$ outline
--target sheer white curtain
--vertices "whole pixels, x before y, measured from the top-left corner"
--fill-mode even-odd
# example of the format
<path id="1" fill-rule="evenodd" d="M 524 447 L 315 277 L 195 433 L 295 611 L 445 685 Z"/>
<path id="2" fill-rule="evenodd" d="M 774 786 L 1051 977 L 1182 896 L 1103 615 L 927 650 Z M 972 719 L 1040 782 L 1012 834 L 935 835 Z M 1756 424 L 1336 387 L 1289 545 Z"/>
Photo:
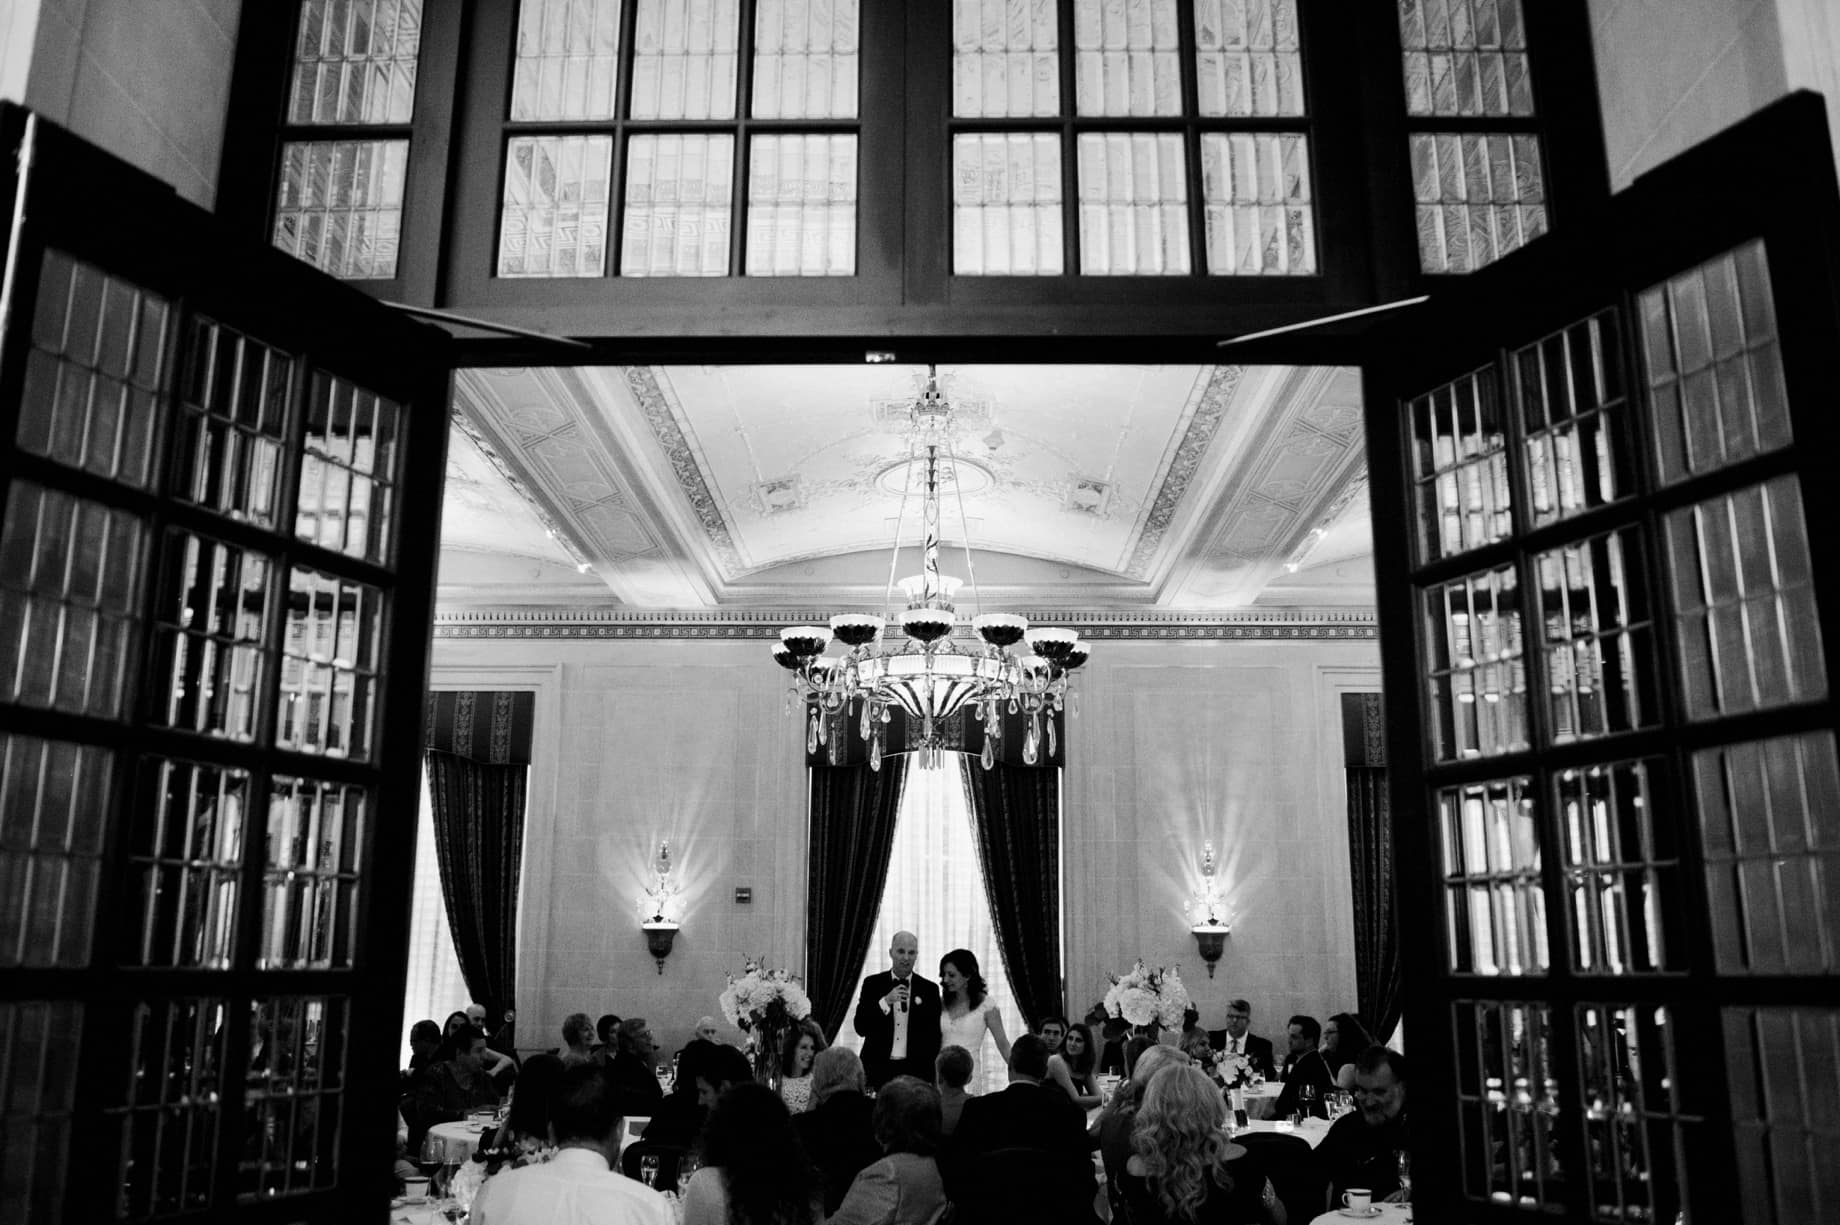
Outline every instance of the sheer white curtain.
<path id="1" fill-rule="evenodd" d="M 919 973 L 936 982 L 940 957 L 959 947 L 973 952 L 1011 1041 L 1022 1032 L 1022 1021 L 1012 999 L 997 944 L 988 897 L 979 863 L 963 777 L 965 757 L 947 752 L 938 769 L 923 770 L 910 761 L 898 814 L 889 874 L 866 962 L 857 978 L 887 967 L 889 946 L 896 931 L 911 930 L 920 938 Z M 970 1089 L 979 1093 L 1000 1090 L 1008 1075 L 993 1041 L 986 1039 L 981 1050 L 973 1052 L 977 1067 Z M 847 1019 L 838 1041 L 859 1051 L 862 1042 Z"/>
<path id="2" fill-rule="evenodd" d="M 457 958 L 444 902 L 434 844 L 432 810 L 425 770 L 422 776 L 412 888 L 412 913 L 402 1041 L 401 1066 L 407 1066 L 410 1055 L 408 1034 L 415 1021 L 426 1018 L 442 1024 L 450 1013 L 465 1008 L 470 999 Z"/>

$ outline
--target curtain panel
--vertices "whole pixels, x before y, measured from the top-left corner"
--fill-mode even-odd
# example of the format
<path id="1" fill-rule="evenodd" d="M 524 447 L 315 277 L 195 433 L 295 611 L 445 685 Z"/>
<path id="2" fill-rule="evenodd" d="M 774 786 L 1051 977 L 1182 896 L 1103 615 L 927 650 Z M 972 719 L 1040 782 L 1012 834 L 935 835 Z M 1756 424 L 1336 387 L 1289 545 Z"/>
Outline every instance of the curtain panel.
<path id="1" fill-rule="evenodd" d="M 1059 840 L 1059 770 L 997 764 L 990 772 L 968 763 L 965 774 L 979 854 L 1005 971 L 1020 1012 L 1031 1029 L 1038 1027 L 1044 1017 L 1063 1013 L 1060 955 Z"/>
<path id="2" fill-rule="evenodd" d="M 1383 703 L 1380 693 L 1342 694 L 1342 706 L 1359 1019 L 1377 1041 L 1386 1041 L 1398 1025 L 1403 1009 L 1398 926 L 1396 865 L 1385 756 Z"/>
<path id="3" fill-rule="evenodd" d="M 865 764 L 811 767 L 806 983 L 815 1019 L 833 1042 L 854 1007 L 858 984 L 854 975 L 864 962 L 886 884 L 906 767 L 905 757 L 889 757 L 876 772 Z"/>

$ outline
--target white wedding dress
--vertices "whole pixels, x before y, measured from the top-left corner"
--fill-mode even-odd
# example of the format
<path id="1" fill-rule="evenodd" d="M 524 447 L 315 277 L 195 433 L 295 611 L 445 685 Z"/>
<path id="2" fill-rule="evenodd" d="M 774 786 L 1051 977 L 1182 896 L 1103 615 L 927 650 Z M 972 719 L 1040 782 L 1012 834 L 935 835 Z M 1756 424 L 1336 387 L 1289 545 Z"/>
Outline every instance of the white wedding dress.
<path id="1" fill-rule="evenodd" d="M 982 1008 L 969 1011 L 962 1017 L 955 1018 L 948 1012 L 942 1011 L 941 1018 L 942 1047 L 956 1045 L 962 1047 L 971 1053 L 973 1060 L 973 1074 L 967 1085 L 968 1091 L 976 1094 L 981 1081 L 977 1066 L 980 1060 L 985 1037 L 990 1033 L 990 1017 L 998 1012 L 995 1003 L 987 1000 Z"/>

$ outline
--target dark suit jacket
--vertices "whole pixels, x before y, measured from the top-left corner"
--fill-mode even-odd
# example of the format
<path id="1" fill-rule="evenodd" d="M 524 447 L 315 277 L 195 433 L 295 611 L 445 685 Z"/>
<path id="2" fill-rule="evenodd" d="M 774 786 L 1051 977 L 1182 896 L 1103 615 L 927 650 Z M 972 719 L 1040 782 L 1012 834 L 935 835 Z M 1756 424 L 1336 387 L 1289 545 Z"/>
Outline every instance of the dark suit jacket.
<path id="1" fill-rule="evenodd" d="M 1026 1186 L 1038 1220 L 1089 1221 L 1097 1188 L 1083 1113 L 1056 1085 L 1013 1082 L 1000 1093 L 972 1098 L 966 1103 L 957 1128 L 947 1142 L 941 1165 L 949 1198 L 961 1206 L 996 1205 L 1007 1184 L 1016 1181 L 997 1170 L 993 1185 L 981 1185 L 980 1159 L 996 1154 L 1014 1154 L 1027 1149 L 1046 1161 L 1029 1166 L 1029 1176 L 1044 1175 Z"/>
<path id="2" fill-rule="evenodd" d="M 1320 1051 L 1311 1050 L 1298 1058 L 1287 1074 L 1284 1087 L 1275 1106 L 1275 1117 L 1282 1119 L 1301 1107 L 1300 1089 L 1305 1084 L 1314 1084 L 1318 1091 L 1316 1111 L 1319 1115 L 1323 1112 L 1322 1094 L 1335 1087 L 1334 1075 Z"/>
<path id="3" fill-rule="evenodd" d="M 854 1016 L 854 1029 L 864 1040 L 861 1055 L 868 1083 L 877 1089 L 891 1077 L 890 1054 L 895 1022 L 893 1012 L 883 1013 L 879 1002 L 894 986 L 894 976 L 889 970 L 868 976 L 863 982 Z M 942 997 L 938 985 L 915 974 L 910 977 L 910 996 L 907 1038 L 907 1061 L 914 1074 L 931 1084 L 935 1061 L 941 1048 Z"/>
<path id="4" fill-rule="evenodd" d="M 1274 1059 L 1274 1051 L 1272 1042 L 1249 1032 L 1244 1039 L 1245 1052 L 1254 1065 L 1268 1080 L 1277 1078 L 1278 1066 Z M 1227 1034 L 1224 1029 L 1207 1031 L 1211 1048 L 1218 1052 L 1227 1050 Z"/>
<path id="5" fill-rule="evenodd" d="M 793 1127 L 812 1162 L 820 1172 L 823 1180 L 826 1215 L 836 1212 L 859 1173 L 882 1157 L 882 1148 L 874 1138 L 872 1105 L 865 1095 L 852 1091 L 841 1091 L 831 1095 L 812 1109 L 792 1117 Z"/>

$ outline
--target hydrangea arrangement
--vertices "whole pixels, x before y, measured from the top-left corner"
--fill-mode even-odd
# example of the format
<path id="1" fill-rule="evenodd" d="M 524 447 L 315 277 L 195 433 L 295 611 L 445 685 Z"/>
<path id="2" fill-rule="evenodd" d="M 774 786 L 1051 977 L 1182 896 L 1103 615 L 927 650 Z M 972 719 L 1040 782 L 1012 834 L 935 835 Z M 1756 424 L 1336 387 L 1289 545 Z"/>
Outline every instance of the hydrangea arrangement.
<path id="1" fill-rule="evenodd" d="M 1254 1071 L 1251 1060 L 1245 1053 L 1231 1054 L 1220 1052 L 1215 1055 L 1215 1070 L 1222 1084 L 1229 1089 L 1246 1087 L 1252 1083 Z"/>
<path id="2" fill-rule="evenodd" d="M 719 996 L 719 1004 L 728 1021 L 747 1033 L 760 1030 L 782 1034 L 787 1026 L 810 1015 L 811 1005 L 801 980 L 782 969 L 767 969 L 757 957 L 746 960 L 742 976 L 727 975 L 727 987 Z"/>
<path id="3" fill-rule="evenodd" d="M 1140 958 L 1128 974 L 1109 976 L 1112 984 L 1104 999 L 1104 1007 L 1109 1015 L 1121 1018 L 1135 1027 L 1161 1026 L 1172 1029 L 1179 1028 L 1191 1000 L 1176 969 L 1160 966 L 1148 969 Z"/>

